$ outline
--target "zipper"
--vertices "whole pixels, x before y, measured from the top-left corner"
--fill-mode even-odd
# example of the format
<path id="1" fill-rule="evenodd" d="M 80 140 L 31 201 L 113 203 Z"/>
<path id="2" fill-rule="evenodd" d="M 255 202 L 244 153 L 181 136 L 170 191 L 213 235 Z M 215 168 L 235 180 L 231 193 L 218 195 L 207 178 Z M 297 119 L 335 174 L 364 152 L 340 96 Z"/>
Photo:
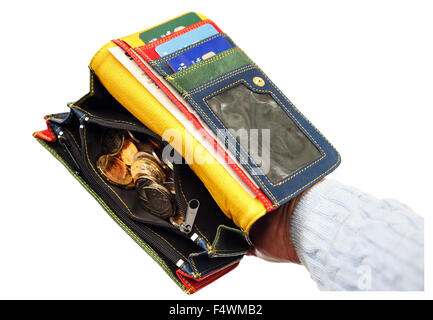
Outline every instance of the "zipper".
<path id="1" fill-rule="evenodd" d="M 94 174 L 86 163 L 79 165 L 77 158 L 73 156 L 73 149 L 75 148 L 66 137 L 67 133 L 63 131 L 62 140 L 67 141 L 68 149 L 77 165 L 81 168 L 84 177 L 89 180 L 90 184 L 107 204 L 121 219 L 135 233 L 142 239 L 165 256 L 172 262 L 177 265 L 183 264 L 183 257 L 177 253 L 167 244 L 157 237 L 148 232 L 145 232 L 141 226 L 132 220 L 127 212 L 111 197 L 106 189 L 98 179 L 102 179 L 99 176 L 95 178 Z M 85 126 L 80 127 L 80 133 L 83 139 L 84 138 L 82 133 Z M 79 152 L 81 150 L 75 150 Z"/>
<path id="2" fill-rule="evenodd" d="M 184 289 L 184 285 L 180 282 L 176 276 L 168 266 L 166 262 L 162 257 L 162 254 L 155 251 L 156 250 L 148 245 L 150 244 L 145 242 L 140 238 L 137 235 L 125 222 L 121 220 L 120 221 L 116 214 L 113 218 L 114 211 L 109 207 L 107 203 L 100 195 L 101 194 L 96 193 L 94 188 L 90 187 L 88 179 L 84 179 L 81 175 L 74 175 L 75 173 L 73 169 L 67 161 L 55 150 L 49 146 L 47 144 L 45 141 L 37 137 L 35 137 L 37 141 L 67 169 L 72 175 L 92 196 L 103 208 L 114 221 L 146 252 L 156 263 L 163 268 L 163 269 L 178 286 Z M 145 247 L 142 243 L 143 241 L 145 245 Z"/>
<path id="3" fill-rule="evenodd" d="M 197 214 L 199 205 L 199 201 L 195 199 L 191 199 L 188 203 L 180 195 L 179 175 L 175 173 L 175 168 L 181 169 L 178 167 L 187 164 L 175 164 L 173 167 L 174 174 L 175 194 L 175 199 L 180 212 L 184 217 L 184 222 L 177 226 L 170 224 L 176 231 L 180 231 L 183 235 L 188 236 L 194 229 L 195 218 Z M 162 148 L 166 147 L 169 144 L 161 138 L 161 137 L 150 130 L 144 127 L 130 123 L 117 122 L 114 120 L 106 120 L 101 118 L 85 116 L 84 120 L 85 122 L 94 123 L 104 127 L 127 130 L 138 132 L 149 136 L 160 143 Z M 198 207 L 195 210 L 189 209 L 189 203 L 193 204 L 198 203 Z"/>
<path id="4" fill-rule="evenodd" d="M 63 131 L 60 131 L 57 137 L 59 142 L 62 146 L 65 151 L 67 152 L 71 159 L 73 163 L 74 170 L 76 174 L 80 175 L 80 166 L 77 160 L 73 154 L 71 150 L 71 143 L 65 136 Z"/>
<path id="5" fill-rule="evenodd" d="M 200 203 L 197 199 L 193 199 L 188 202 L 188 206 L 185 215 L 184 221 L 180 225 L 180 231 L 186 234 L 187 234 L 191 233 L 194 223 L 200 204 Z"/>

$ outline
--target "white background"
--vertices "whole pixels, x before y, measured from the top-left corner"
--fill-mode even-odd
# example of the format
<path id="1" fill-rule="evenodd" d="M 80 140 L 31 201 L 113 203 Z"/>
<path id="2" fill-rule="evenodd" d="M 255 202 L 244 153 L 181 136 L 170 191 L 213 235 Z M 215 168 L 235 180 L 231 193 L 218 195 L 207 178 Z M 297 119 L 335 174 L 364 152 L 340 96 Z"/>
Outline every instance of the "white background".
<path id="1" fill-rule="evenodd" d="M 0 283 L 0 298 L 60 298 L 205 299 L 380 298 L 432 298 L 431 271 L 432 158 L 433 84 L 433 9 L 431 1 L 262 1 L 185 1 L 42 1 L 2 1 L 0 5 L 1 43 L 0 59 L 1 103 L 1 135 Z M 426 234 L 425 293 L 320 293 L 302 266 L 269 263 L 247 256 L 236 270 L 191 297 L 186 296 L 138 245 L 118 227 L 98 204 L 60 164 L 31 137 L 32 132 L 44 128 L 44 114 L 66 111 L 66 102 L 76 100 L 88 91 L 88 64 L 93 54 L 108 41 L 154 25 L 187 11 L 198 11 L 212 19 L 263 68 L 299 109 L 320 129 L 342 154 L 342 165 L 331 177 L 357 187 L 378 197 L 395 198 L 407 204 L 424 217 Z"/>

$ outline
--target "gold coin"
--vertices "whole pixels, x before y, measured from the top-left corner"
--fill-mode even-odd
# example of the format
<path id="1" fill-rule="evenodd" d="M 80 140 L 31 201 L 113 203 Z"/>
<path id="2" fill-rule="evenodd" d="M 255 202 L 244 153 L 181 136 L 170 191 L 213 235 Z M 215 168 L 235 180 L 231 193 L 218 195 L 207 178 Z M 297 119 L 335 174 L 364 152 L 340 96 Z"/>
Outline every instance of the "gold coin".
<path id="1" fill-rule="evenodd" d="M 104 133 L 101 140 L 102 148 L 102 150 L 104 154 L 113 155 L 118 153 L 122 149 L 124 142 L 124 135 L 122 131 L 111 129 L 107 129 Z"/>
<path id="2" fill-rule="evenodd" d="M 128 166 L 131 166 L 133 162 L 134 157 L 137 153 L 138 151 L 137 147 L 133 141 L 129 139 L 125 139 L 124 143 L 119 155 L 120 159 Z"/>
<path id="3" fill-rule="evenodd" d="M 164 187 L 172 194 L 175 195 L 176 193 L 175 189 L 175 185 L 174 181 L 167 181 L 163 183 Z"/>
<path id="4" fill-rule="evenodd" d="M 154 181 L 158 183 L 162 183 L 165 179 L 165 175 L 162 169 L 155 160 L 153 156 L 145 152 L 138 152 L 135 156 L 132 163 L 131 168 L 131 173 L 135 182 L 140 178 L 146 178 L 150 180 Z"/>
<path id="5" fill-rule="evenodd" d="M 132 176 L 129 171 L 125 163 L 118 158 L 114 156 L 110 155 L 104 155 L 99 157 L 97 161 L 97 168 L 102 175 L 111 183 L 120 186 L 125 187 L 129 187 L 132 182 Z"/>

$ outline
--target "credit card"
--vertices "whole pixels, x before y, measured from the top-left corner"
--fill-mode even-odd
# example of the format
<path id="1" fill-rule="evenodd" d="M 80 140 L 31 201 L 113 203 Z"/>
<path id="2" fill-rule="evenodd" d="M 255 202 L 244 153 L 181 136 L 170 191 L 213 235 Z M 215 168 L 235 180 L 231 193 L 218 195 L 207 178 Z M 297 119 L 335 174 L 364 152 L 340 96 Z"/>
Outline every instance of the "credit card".
<path id="1" fill-rule="evenodd" d="M 195 12 L 191 12 L 183 15 L 177 18 L 171 20 L 146 31 L 142 32 L 139 36 L 142 41 L 146 44 L 155 41 L 172 33 L 178 31 L 182 29 L 198 22 L 202 20 Z"/>
<path id="2" fill-rule="evenodd" d="M 173 39 L 159 45 L 155 47 L 155 51 L 159 54 L 160 57 L 163 57 L 175 52 L 188 46 L 218 34 L 218 32 L 215 27 L 210 24 L 206 24 L 177 37 Z"/>
<path id="3" fill-rule="evenodd" d="M 223 37 L 219 36 L 186 51 L 173 58 L 168 61 L 169 66 L 173 69 L 174 72 L 177 72 L 190 66 L 201 61 L 232 48 L 232 45 Z"/>

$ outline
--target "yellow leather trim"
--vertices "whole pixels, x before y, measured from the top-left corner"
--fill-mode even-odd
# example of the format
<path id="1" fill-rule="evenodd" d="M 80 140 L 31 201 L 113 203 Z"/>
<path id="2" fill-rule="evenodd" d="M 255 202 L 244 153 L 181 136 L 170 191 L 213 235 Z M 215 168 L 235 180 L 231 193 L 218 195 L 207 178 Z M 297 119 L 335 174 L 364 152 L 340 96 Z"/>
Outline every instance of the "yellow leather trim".
<path id="1" fill-rule="evenodd" d="M 202 151 L 199 160 L 213 158 L 213 164 L 206 163 L 200 164 L 196 162 L 190 165 L 192 169 L 203 182 L 223 212 L 238 226 L 247 233 L 253 223 L 267 212 L 260 199 L 251 197 L 222 166 L 218 163 L 208 151 L 202 148 L 200 144 L 190 133 L 186 131 L 183 125 L 175 119 L 155 97 L 136 80 L 107 49 L 116 45 L 112 43 L 108 43 L 95 55 L 91 62 L 90 66 L 110 94 L 145 125 L 161 137 L 166 129 L 174 129 L 183 134 L 182 143 L 172 144 L 176 150 L 186 158 L 190 151 L 191 145 L 184 141 L 192 141 L 193 150 L 201 147 Z"/>

